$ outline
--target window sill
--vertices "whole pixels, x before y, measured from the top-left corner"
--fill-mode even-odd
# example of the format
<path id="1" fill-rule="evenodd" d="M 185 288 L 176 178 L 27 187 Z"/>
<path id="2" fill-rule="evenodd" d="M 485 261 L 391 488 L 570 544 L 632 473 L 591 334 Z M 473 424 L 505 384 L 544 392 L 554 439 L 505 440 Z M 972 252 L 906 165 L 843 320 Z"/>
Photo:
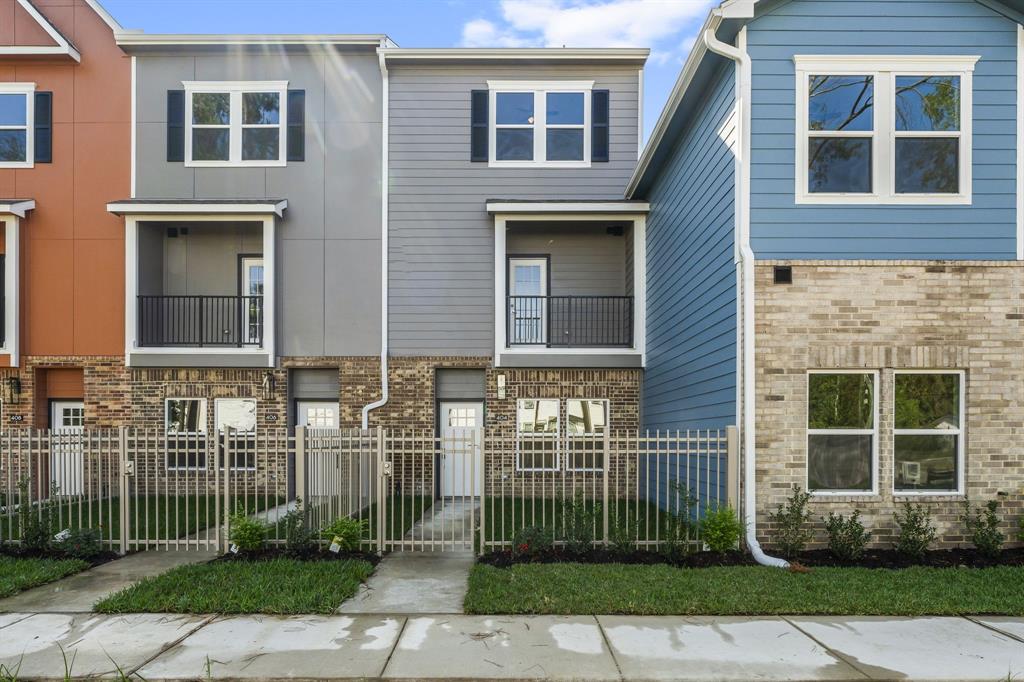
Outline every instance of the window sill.
<path id="1" fill-rule="evenodd" d="M 283 167 L 287 167 L 287 160 L 280 161 L 250 161 L 246 162 L 212 161 L 188 161 L 184 162 L 184 166 L 188 168 L 260 168 Z"/>
<path id="2" fill-rule="evenodd" d="M 549 168 L 591 168 L 591 161 L 545 161 L 541 162 L 533 161 L 500 161 L 492 160 L 488 162 L 488 168 L 517 168 L 526 169 Z"/>
<path id="3" fill-rule="evenodd" d="M 34 161 L 27 161 L 23 162 L 0 162 L 0 169 L 30 169 L 34 167 Z"/>
<path id="4" fill-rule="evenodd" d="M 908 205 L 912 206 L 929 205 L 972 205 L 972 196 L 968 194 L 946 195 L 927 194 L 911 195 L 883 195 L 873 194 L 869 195 L 853 194 L 798 194 L 795 199 L 796 205 L 866 205 L 895 206 Z"/>

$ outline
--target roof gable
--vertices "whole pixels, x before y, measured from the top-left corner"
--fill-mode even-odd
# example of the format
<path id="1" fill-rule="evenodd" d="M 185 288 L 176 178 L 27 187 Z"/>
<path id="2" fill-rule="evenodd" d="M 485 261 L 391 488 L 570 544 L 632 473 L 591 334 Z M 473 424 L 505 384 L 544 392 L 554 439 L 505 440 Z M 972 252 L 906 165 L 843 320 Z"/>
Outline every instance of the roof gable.
<path id="1" fill-rule="evenodd" d="M 67 37 L 63 35 L 49 19 L 29 0 L 14 0 L 11 10 L 13 21 L 13 30 L 8 38 L 8 44 L 0 45 L 0 56 L 55 56 L 66 55 L 80 62 L 80 54 Z"/>

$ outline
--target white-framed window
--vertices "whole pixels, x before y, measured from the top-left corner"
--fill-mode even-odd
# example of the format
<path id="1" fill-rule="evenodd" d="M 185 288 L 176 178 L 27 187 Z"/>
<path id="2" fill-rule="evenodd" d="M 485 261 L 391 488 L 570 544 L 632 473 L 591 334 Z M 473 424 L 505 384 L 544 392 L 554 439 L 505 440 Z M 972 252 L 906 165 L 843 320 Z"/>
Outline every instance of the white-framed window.
<path id="1" fill-rule="evenodd" d="M 217 398 L 214 403 L 215 413 L 215 425 L 218 437 L 218 444 L 222 449 L 222 454 L 226 454 L 224 449 L 228 442 L 227 429 L 231 429 L 230 445 L 231 449 L 232 468 L 251 470 L 256 469 L 257 447 L 256 429 L 257 425 L 257 400 L 253 398 Z"/>
<path id="2" fill-rule="evenodd" d="M 816 494 L 873 494 L 877 493 L 878 411 L 878 372 L 859 370 L 816 370 L 808 372 L 807 415 L 807 490 Z"/>
<path id="3" fill-rule="evenodd" d="M 521 81 L 488 81 L 489 95 L 489 165 L 509 167 L 589 167 L 591 160 L 591 96 L 594 81 L 559 81 L 543 82 Z"/>
<path id="4" fill-rule="evenodd" d="M 796 56 L 796 202 L 807 204 L 970 204 L 972 175 L 972 96 L 973 70 L 979 56 Z"/>
<path id="5" fill-rule="evenodd" d="M 0 83 L 0 168 L 31 168 L 34 164 L 34 117 L 35 83 Z"/>
<path id="6" fill-rule="evenodd" d="M 185 149 L 185 166 L 286 166 L 287 122 L 287 81 L 245 82 L 202 82 L 184 81 L 186 114 Z"/>
<path id="7" fill-rule="evenodd" d="M 605 458 L 604 440 L 609 428 L 609 400 L 569 399 L 566 402 L 566 469 L 570 471 L 603 471 Z"/>
<path id="8" fill-rule="evenodd" d="M 959 370 L 897 370 L 894 376 L 894 493 L 899 494 L 960 494 L 963 490 L 964 461 L 965 373 Z"/>
<path id="9" fill-rule="evenodd" d="M 165 403 L 166 467 L 172 470 L 184 470 L 207 469 L 207 400 L 203 398 L 166 398 Z"/>
<path id="10" fill-rule="evenodd" d="M 517 458 L 516 469 L 520 471 L 557 471 L 560 466 L 559 448 L 560 430 L 560 401 L 556 399 L 518 399 L 517 404 L 517 435 L 516 454 Z"/>

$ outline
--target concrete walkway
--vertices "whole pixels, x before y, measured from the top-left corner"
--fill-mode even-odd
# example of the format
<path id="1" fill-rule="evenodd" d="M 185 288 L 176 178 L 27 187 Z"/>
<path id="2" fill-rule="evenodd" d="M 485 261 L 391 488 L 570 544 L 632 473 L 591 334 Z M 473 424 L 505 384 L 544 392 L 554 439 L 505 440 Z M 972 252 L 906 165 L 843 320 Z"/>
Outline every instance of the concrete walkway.
<path id="1" fill-rule="evenodd" d="M 468 587 L 468 576 L 476 558 L 470 551 L 429 553 L 395 552 L 384 557 L 369 580 L 361 585 L 358 592 L 339 607 L 338 613 L 359 614 L 461 614 Z"/>
<path id="2" fill-rule="evenodd" d="M 0 665 L 26 678 L 64 678 L 63 648 L 74 661 L 72 676 L 113 675 L 116 667 L 147 680 L 214 679 L 421 679 L 694 680 L 1009 680 L 1024 675 L 1024 619 L 988 618 L 727 618 L 629 617 L 385 616 L 217 617 L 158 614 L 119 616 L 45 613 L 41 614 L 0 614 Z"/>
<path id="3" fill-rule="evenodd" d="M 121 558 L 42 586 L 25 591 L 0 601 L 0 612 L 47 613 L 71 613 L 90 612 L 96 602 L 144 578 L 157 575 L 177 566 L 207 561 L 216 557 L 216 553 L 204 551 L 144 551 Z"/>

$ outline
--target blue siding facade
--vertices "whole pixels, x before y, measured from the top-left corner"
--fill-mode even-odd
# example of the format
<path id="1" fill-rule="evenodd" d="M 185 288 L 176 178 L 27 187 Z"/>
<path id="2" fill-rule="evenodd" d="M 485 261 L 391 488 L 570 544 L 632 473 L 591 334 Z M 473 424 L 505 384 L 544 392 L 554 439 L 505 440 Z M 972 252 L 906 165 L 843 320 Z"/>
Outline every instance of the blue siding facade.
<path id="1" fill-rule="evenodd" d="M 736 423 L 736 354 L 737 350 L 736 283 L 734 256 L 734 169 L 735 127 L 734 66 L 724 61 L 685 133 L 676 140 L 669 158 L 648 193 L 651 209 L 647 224 L 647 363 L 644 382 L 642 413 L 645 429 L 673 429 L 723 427 Z"/>
<path id="2" fill-rule="evenodd" d="M 1015 204 L 1017 24 L 975 0 L 791 0 L 773 5 L 748 24 L 748 49 L 753 61 L 751 234 L 753 251 L 758 259 L 1015 259 L 1016 212 Z M 876 206 L 796 205 L 795 200 L 795 82 L 794 55 L 981 55 L 974 74 L 973 141 L 973 204 L 968 206 Z"/>

